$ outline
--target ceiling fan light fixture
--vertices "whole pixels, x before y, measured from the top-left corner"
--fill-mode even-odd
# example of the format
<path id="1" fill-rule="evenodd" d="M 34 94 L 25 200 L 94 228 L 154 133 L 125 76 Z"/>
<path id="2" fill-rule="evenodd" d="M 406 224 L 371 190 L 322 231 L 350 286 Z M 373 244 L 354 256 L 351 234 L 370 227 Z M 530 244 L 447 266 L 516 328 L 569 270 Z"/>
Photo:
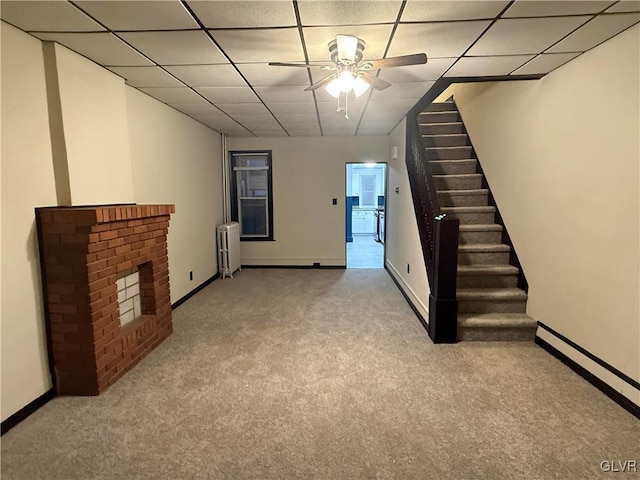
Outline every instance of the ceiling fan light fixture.
<path id="1" fill-rule="evenodd" d="M 335 98 L 339 98 L 341 91 L 340 87 L 336 79 L 333 79 L 332 81 L 327 84 L 324 88 L 326 92 L 330 95 Z"/>
<path id="2" fill-rule="evenodd" d="M 356 97 L 360 97 L 362 95 L 368 90 L 370 86 L 362 77 L 358 76 L 354 79 L 353 86 L 353 90 Z"/>

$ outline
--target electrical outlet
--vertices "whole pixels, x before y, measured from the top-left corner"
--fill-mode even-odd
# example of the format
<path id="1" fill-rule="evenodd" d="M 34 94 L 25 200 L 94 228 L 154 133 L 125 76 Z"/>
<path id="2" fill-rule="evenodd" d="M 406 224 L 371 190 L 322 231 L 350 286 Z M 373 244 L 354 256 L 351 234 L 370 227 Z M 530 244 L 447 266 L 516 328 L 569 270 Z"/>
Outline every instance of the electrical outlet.
<path id="1" fill-rule="evenodd" d="M 407 272 L 409 275 L 410 271 L 410 265 L 411 264 L 407 263 Z"/>
<path id="2" fill-rule="evenodd" d="M 193 273 L 191 270 L 189 273 L 189 280 L 192 281 L 193 279 Z"/>
<path id="3" fill-rule="evenodd" d="M 332 205 L 337 205 L 337 198 L 333 198 L 332 201 Z"/>

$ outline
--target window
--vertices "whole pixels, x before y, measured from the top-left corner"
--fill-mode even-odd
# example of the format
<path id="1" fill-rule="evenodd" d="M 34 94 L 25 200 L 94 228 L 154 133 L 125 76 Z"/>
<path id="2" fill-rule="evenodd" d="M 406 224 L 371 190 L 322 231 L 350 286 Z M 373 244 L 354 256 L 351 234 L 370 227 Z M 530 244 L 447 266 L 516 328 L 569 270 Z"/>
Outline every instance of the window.
<path id="1" fill-rule="evenodd" d="M 241 240 L 273 240 L 273 213 L 272 188 L 271 151 L 263 151 L 261 152 L 230 152 L 231 178 L 231 211 L 232 219 L 240 224 Z"/>

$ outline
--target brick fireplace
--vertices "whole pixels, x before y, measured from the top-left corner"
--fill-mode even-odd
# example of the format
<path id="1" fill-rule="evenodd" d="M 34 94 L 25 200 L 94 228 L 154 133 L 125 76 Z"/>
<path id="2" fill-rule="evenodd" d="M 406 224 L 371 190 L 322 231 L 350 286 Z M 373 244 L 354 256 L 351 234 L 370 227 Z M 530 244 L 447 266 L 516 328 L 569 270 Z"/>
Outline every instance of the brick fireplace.
<path id="1" fill-rule="evenodd" d="M 103 392 L 171 334 L 172 329 L 167 250 L 167 236 L 170 216 L 175 210 L 173 205 L 115 205 L 92 207 L 49 207 L 36 209 L 49 349 L 58 393 L 76 395 L 97 395 Z"/>

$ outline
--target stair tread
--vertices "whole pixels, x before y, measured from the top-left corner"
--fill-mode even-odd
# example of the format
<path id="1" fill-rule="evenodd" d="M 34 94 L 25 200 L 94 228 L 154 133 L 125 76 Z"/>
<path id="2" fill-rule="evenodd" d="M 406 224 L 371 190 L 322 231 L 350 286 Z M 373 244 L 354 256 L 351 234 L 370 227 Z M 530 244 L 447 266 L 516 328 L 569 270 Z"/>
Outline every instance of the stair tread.
<path id="1" fill-rule="evenodd" d="M 459 226 L 459 230 L 462 231 L 471 232 L 482 231 L 486 232 L 491 231 L 502 231 L 503 227 L 498 224 L 463 224 Z M 452 190 L 451 192 L 456 192 Z"/>
<path id="2" fill-rule="evenodd" d="M 470 288 L 468 289 L 458 289 L 456 293 L 457 300 L 484 300 L 505 301 L 509 300 L 526 301 L 528 297 L 526 292 L 518 288 Z"/>
<path id="3" fill-rule="evenodd" d="M 450 163 L 457 164 L 462 163 L 477 162 L 477 159 L 440 159 L 436 160 L 429 160 L 429 163 L 444 164 L 452 164 Z"/>
<path id="4" fill-rule="evenodd" d="M 458 323 L 459 327 L 470 328 L 484 328 L 488 327 L 493 328 L 537 328 L 537 321 L 526 314 L 520 313 L 486 313 L 482 314 L 458 314 Z"/>
<path id="5" fill-rule="evenodd" d="M 428 123 L 420 123 L 419 121 L 419 126 L 427 127 L 434 126 L 453 125 L 462 125 L 463 122 L 459 121 L 457 122 L 448 122 Z"/>
<path id="6" fill-rule="evenodd" d="M 465 190 L 438 190 L 437 193 L 439 194 L 454 195 L 458 195 L 462 196 L 467 195 L 471 196 L 488 194 L 488 189 L 467 189 Z"/>
<path id="7" fill-rule="evenodd" d="M 420 136 L 425 137 L 465 137 L 469 135 L 465 133 L 450 133 L 448 134 L 423 134 Z"/>
<path id="8" fill-rule="evenodd" d="M 519 270 L 517 267 L 510 265 L 473 264 L 475 265 L 459 265 L 457 268 L 458 275 L 511 275 L 518 274 Z"/>
<path id="9" fill-rule="evenodd" d="M 446 213 L 491 213 L 495 212 L 495 207 L 491 206 L 462 206 L 458 207 L 441 207 L 441 210 Z"/>
<path id="10" fill-rule="evenodd" d="M 472 146 L 468 145 L 464 145 L 460 146 L 433 146 L 425 147 L 425 149 L 430 150 L 434 150 L 439 149 L 437 150 L 450 149 L 472 149 Z"/>
<path id="11" fill-rule="evenodd" d="M 476 243 L 474 244 L 460 244 L 458 249 L 462 252 L 510 252 L 510 246 L 505 244 L 488 244 Z"/>
<path id="12" fill-rule="evenodd" d="M 436 174 L 432 176 L 435 177 L 472 177 L 476 178 L 482 176 L 483 175 L 478 173 L 474 173 L 472 174 Z"/>

